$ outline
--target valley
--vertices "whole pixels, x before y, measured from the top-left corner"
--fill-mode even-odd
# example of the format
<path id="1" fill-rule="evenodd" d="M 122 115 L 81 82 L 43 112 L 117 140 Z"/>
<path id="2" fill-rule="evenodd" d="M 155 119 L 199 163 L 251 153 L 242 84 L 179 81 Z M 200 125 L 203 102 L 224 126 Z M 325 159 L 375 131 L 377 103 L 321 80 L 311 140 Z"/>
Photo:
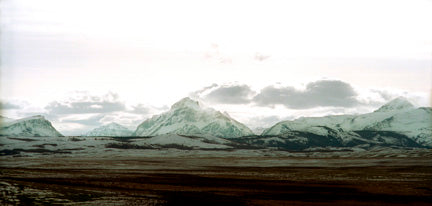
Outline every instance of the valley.
<path id="1" fill-rule="evenodd" d="M 2 198 L 2 204 L 19 204 L 23 205 L 38 204 L 96 205 L 253 205 L 382 205 L 432 205 L 432 164 L 429 157 L 371 157 L 367 158 L 345 157 L 322 158 L 245 156 L 241 157 L 221 157 L 209 155 L 143 157 L 123 157 L 115 156 L 102 158 L 86 157 L 56 157 L 47 155 L 36 158 L 26 157 L 2 158 L 0 181 Z"/>

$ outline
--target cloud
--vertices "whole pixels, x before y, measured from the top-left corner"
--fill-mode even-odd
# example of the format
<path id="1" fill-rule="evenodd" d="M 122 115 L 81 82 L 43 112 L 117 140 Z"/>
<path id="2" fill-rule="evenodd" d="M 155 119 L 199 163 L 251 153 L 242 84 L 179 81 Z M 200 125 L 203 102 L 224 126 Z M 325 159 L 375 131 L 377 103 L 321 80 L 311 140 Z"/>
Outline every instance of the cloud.
<path id="1" fill-rule="evenodd" d="M 381 106 L 386 103 L 398 97 L 403 97 L 407 99 L 412 103 L 417 106 L 430 106 L 430 96 L 431 95 L 426 92 L 418 92 L 401 90 L 393 89 L 392 90 L 386 89 L 370 89 L 368 95 L 369 93 L 369 102 L 371 102 L 371 105 L 377 106 Z"/>
<path id="2" fill-rule="evenodd" d="M 221 86 L 207 94 L 204 98 L 208 101 L 216 103 L 229 104 L 245 104 L 250 102 L 250 96 L 254 94 L 254 93 L 250 88 L 248 85 L 232 85 L 228 86 Z"/>
<path id="3" fill-rule="evenodd" d="M 111 92 L 101 97 L 97 96 L 82 96 L 77 99 L 70 99 L 66 101 L 62 102 L 55 101 L 50 103 L 49 105 L 45 107 L 49 114 L 54 115 L 74 114 L 91 113 L 108 113 L 118 111 L 122 111 L 126 109 L 124 103 L 118 100 L 118 95 Z"/>
<path id="4" fill-rule="evenodd" d="M 131 107 L 134 109 L 131 110 L 126 111 L 130 113 L 143 114 L 149 114 L 151 110 L 150 108 L 142 104 L 138 104 Z"/>
<path id="5" fill-rule="evenodd" d="M 8 102 L 2 102 L 4 101 L 0 102 L 0 109 L 3 110 L 19 109 L 22 107 L 19 105 Z"/>
<path id="6" fill-rule="evenodd" d="M 288 108 L 295 109 L 305 109 L 317 107 L 352 107 L 359 104 L 359 103 L 356 99 L 357 94 L 352 87 L 352 86 L 344 82 L 336 80 L 321 80 L 307 84 L 305 90 L 300 90 L 293 87 L 285 87 L 277 88 L 273 86 L 269 86 L 261 90 L 259 94 L 254 97 L 253 100 L 258 106 L 268 106 L 283 105 Z"/>
<path id="7" fill-rule="evenodd" d="M 206 100 L 217 103 L 232 104 L 240 104 L 249 103 L 250 101 L 249 96 L 254 93 L 253 92 L 248 85 L 234 85 L 232 86 L 222 86 L 212 91 L 208 94 L 205 97 Z"/>
<path id="8" fill-rule="evenodd" d="M 208 86 L 205 87 L 196 91 L 190 93 L 189 96 L 193 98 L 198 98 L 201 94 L 206 92 L 206 91 L 210 90 L 219 86 L 218 84 L 214 83 L 212 85 Z"/>
<path id="9" fill-rule="evenodd" d="M 262 53 L 255 53 L 254 58 L 254 60 L 260 61 L 264 61 L 268 59 L 269 57 L 270 59 L 270 56 L 261 54 Z"/>
<path id="10" fill-rule="evenodd" d="M 200 98 L 208 102 L 220 104 L 245 104 L 254 103 L 259 106 L 266 107 L 273 107 L 276 105 L 282 105 L 291 109 L 305 109 L 317 107 L 352 107 L 361 103 L 357 99 L 358 94 L 350 84 L 337 80 L 321 80 L 319 81 L 311 82 L 306 85 L 305 89 L 298 89 L 292 86 L 278 87 L 272 85 L 264 88 L 256 95 L 249 85 L 241 84 L 229 84 L 223 85 L 213 84 L 191 93 L 190 96 L 197 98 Z"/>
<path id="11" fill-rule="evenodd" d="M 224 64 L 228 64 L 232 63 L 232 58 L 220 51 L 220 46 L 217 44 L 212 44 L 210 49 L 204 53 L 204 56 L 206 59 L 216 61 L 217 63 Z"/>
<path id="12" fill-rule="evenodd" d="M 83 128 L 86 129 L 97 127 L 106 124 L 114 122 L 121 124 L 125 126 L 134 128 L 140 123 L 146 119 L 140 115 L 122 112 L 113 112 L 115 113 L 103 114 L 97 114 L 93 115 L 85 114 L 67 115 L 58 122 L 65 123 L 74 123 L 83 125 Z M 81 131 L 86 133 L 86 130 Z"/>
<path id="13" fill-rule="evenodd" d="M 115 122 L 123 125 L 133 130 L 140 123 L 152 115 L 168 109 L 166 106 L 160 107 L 149 106 L 142 104 L 126 105 L 125 102 L 120 99 L 118 94 L 113 92 L 98 96 L 85 91 L 75 91 L 70 94 L 66 100 L 54 101 L 45 106 L 43 112 L 39 113 L 51 120 L 53 124 L 57 125 L 62 133 L 69 135 L 77 135 L 84 134 L 92 129 L 108 123 Z"/>
<path id="14" fill-rule="evenodd" d="M 99 126 L 101 123 L 101 119 L 104 118 L 105 115 L 101 114 L 96 114 L 98 115 L 93 115 L 89 117 L 74 118 L 70 118 L 64 119 L 60 122 L 67 123 L 75 123 L 82 124 L 88 126 Z"/>
<path id="15" fill-rule="evenodd" d="M 378 94 L 382 97 L 381 98 L 385 100 L 385 101 L 389 101 L 397 97 L 399 95 L 395 94 L 394 94 L 388 91 L 382 90 L 373 89 L 370 91 Z"/>

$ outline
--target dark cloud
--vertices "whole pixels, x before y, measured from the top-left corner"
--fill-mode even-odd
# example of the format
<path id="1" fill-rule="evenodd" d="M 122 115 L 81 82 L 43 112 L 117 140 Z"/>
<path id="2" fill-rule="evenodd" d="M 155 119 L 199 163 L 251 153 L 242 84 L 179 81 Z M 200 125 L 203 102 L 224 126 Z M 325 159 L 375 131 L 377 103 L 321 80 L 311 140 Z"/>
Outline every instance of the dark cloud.
<path id="1" fill-rule="evenodd" d="M 231 104 L 241 104 L 250 103 L 250 98 L 248 97 L 254 93 L 250 88 L 249 86 L 245 85 L 234 85 L 232 86 L 222 86 L 212 91 L 208 94 L 205 97 L 206 100 L 216 103 Z"/>
<path id="2" fill-rule="evenodd" d="M 261 92 L 252 99 L 258 106 L 273 106 L 278 104 L 286 106 L 287 108 L 298 109 L 306 109 L 310 108 L 331 106 L 336 107 L 350 107 L 360 104 L 356 99 L 357 94 L 351 86 L 345 82 L 334 80 L 322 80 L 320 81 L 312 82 L 307 85 L 305 90 L 299 90 L 293 87 L 287 87 L 277 88 L 273 86 L 269 86 L 261 90 Z"/>
<path id="3" fill-rule="evenodd" d="M 19 105 L 8 102 L 0 102 L 0 109 L 4 110 L 15 109 L 19 109 L 22 107 L 20 106 Z"/>
<path id="4" fill-rule="evenodd" d="M 63 102 L 58 102 L 56 101 L 52 102 L 47 106 L 45 108 L 50 114 L 55 115 L 73 114 L 94 113 L 108 113 L 118 111 L 124 111 L 125 107 L 124 103 L 118 100 L 118 95 L 114 93 L 110 93 L 102 97 L 94 96 L 86 96 L 81 98 L 77 100 L 71 100 Z"/>

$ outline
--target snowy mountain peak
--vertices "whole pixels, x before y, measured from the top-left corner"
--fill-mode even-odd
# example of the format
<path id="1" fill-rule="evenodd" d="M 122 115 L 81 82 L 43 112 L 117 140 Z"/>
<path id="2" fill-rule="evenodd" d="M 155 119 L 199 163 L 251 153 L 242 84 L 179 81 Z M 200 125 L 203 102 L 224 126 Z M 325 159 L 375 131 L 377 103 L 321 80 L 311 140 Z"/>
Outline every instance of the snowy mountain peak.
<path id="1" fill-rule="evenodd" d="M 170 111 L 154 116 L 140 124 L 134 134 L 137 136 L 152 136 L 166 134 L 195 135 L 211 135 L 217 137 L 225 137 L 230 138 L 251 135 L 254 133 L 248 128 L 227 115 L 226 115 L 211 108 L 202 108 L 198 102 L 188 98 L 184 98 L 173 105 Z"/>
<path id="2" fill-rule="evenodd" d="M 130 136 L 132 133 L 132 131 L 125 127 L 117 123 L 113 122 L 111 123 L 110 123 L 94 129 L 87 133 L 85 136 L 112 136 L 116 137 L 117 136 Z"/>
<path id="3" fill-rule="evenodd" d="M 199 109 L 200 107 L 199 102 L 197 101 L 195 101 L 188 97 L 186 97 L 184 98 L 172 105 L 171 109 L 183 108 L 187 107 L 190 108 Z"/>
<path id="4" fill-rule="evenodd" d="M 414 105 L 405 98 L 401 97 L 397 97 L 399 98 L 396 98 L 386 104 L 382 106 L 377 110 L 374 112 L 382 112 L 393 111 L 397 110 L 410 109 L 414 108 Z"/>

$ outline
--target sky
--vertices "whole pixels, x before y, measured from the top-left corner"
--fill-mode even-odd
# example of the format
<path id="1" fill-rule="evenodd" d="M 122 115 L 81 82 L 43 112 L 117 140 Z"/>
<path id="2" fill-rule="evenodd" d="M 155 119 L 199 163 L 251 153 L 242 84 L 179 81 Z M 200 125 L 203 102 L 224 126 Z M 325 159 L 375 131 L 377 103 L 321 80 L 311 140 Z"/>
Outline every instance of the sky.
<path id="1" fill-rule="evenodd" d="M 395 0 L 353 1 L 348 0 L 262 1 L 191 1 L 159 1 L 37 0 L 0 0 L 0 39 L 1 97 L 2 115 L 12 118 L 19 118 L 39 114 L 44 115 L 64 135 L 78 135 L 98 126 L 115 121 L 132 129 L 147 118 L 167 111 L 172 104 L 186 96 L 199 100 L 204 105 L 226 112 L 253 129 L 267 127 L 279 121 L 297 118 L 303 116 L 322 116 L 336 114 L 354 114 L 370 112 L 399 95 L 405 97 L 417 106 L 431 106 L 432 56 L 432 0 Z"/>

